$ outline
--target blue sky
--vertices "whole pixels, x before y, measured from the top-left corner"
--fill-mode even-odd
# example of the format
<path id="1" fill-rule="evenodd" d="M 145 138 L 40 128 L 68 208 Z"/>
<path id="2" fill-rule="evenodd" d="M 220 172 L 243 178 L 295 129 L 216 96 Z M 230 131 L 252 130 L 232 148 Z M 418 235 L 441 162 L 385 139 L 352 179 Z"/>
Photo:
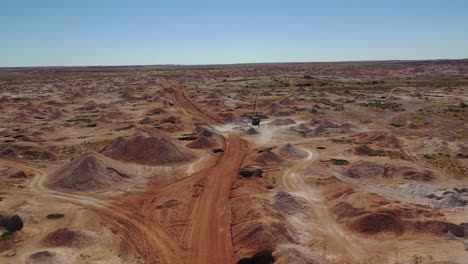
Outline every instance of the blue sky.
<path id="1" fill-rule="evenodd" d="M 131 1 L 107 0 L 62 0 L 58 1 L 46 0 L 0 0 L 0 67 L 17 66 L 143 65 L 154 64 L 209 64 L 267 62 L 324 61 L 407 59 L 431 59 L 468 58 L 468 0 L 435 0 L 376 0 L 372 1 L 334 0 L 323 1 L 305 0 L 272 0 L 190 1 L 176 0 L 154 1 L 136 0 Z"/>

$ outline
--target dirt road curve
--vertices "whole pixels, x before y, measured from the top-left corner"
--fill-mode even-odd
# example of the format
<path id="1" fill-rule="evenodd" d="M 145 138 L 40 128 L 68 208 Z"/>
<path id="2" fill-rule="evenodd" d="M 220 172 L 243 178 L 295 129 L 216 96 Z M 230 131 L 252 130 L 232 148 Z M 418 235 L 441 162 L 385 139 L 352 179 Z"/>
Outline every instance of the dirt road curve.
<path id="1" fill-rule="evenodd" d="M 41 184 L 47 174 L 43 171 L 17 162 L 5 160 L 0 160 L 0 165 L 3 165 L 16 168 L 35 175 L 34 179 L 30 182 L 29 186 L 31 190 L 25 194 L 52 196 L 83 207 L 95 213 L 100 216 L 122 234 L 122 237 L 133 250 L 147 263 L 184 263 L 181 259 L 182 254 L 182 249 L 163 229 L 158 223 L 145 221 L 145 219 L 136 215 L 130 210 L 112 204 L 108 202 L 84 195 L 65 193 L 48 189 Z M 7 193 L 26 193 L 24 192 L 12 191 Z"/>
<path id="2" fill-rule="evenodd" d="M 320 238 L 327 243 L 334 246 L 329 248 L 334 251 L 326 252 L 329 256 L 332 256 L 343 263 L 388 263 L 388 252 L 394 251 L 394 247 L 389 243 L 383 246 L 371 240 L 360 238 L 346 232 L 337 222 L 326 206 L 324 199 L 320 191 L 307 183 L 304 173 L 305 169 L 313 160 L 318 158 L 311 150 L 303 149 L 308 152 L 308 156 L 302 161 L 298 162 L 284 173 L 283 178 L 283 184 L 287 189 L 291 193 L 302 198 L 306 201 L 310 209 L 306 214 L 308 214 L 307 223 L 302 219 L 294 219 L 295 221 L 290 223 L 301 232 L 317 239 Z M 387 252 L 387 254 L 375 254 L 375 252 Z M 317 230 L 316 225 L 322 227 Z"/>

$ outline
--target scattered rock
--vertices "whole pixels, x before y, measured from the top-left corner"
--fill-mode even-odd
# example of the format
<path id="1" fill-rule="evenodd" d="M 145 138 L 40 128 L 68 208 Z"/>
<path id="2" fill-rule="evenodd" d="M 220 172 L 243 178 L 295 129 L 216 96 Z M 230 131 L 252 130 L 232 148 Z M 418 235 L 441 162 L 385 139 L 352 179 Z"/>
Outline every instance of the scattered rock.
<path id="1" fill-rule="evenodd" d="M 438 190 L 438 188 L 430 184 L 412 183 L 409 183 L 405 184 L 399 185 L 398 189 L 403 192 L 407 194 L 413 195 L 421 197 L 427 197 L 428 195 L 436 193 Z"/>
<path id="2" fill-rule="evenodd" d="M 463 198 L 460 194 L 456 193 L 447 193 L 435 206 L 435 208 L 450 208 L 464 206 L 467 204 L 467 201 L 463 199 Z"/>

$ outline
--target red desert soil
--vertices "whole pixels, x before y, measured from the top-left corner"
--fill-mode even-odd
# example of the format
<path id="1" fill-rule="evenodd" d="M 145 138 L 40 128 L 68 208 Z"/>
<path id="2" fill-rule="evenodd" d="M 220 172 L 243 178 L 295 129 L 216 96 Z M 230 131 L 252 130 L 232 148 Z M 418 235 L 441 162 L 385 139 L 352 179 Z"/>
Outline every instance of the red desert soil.
<path id="1" fill-rule="evenodd" d="M 468 60 L 455 61 L 268 64 L 251 65 L 88 67 L 24 69 L 0 69 L 0 123 L 0 219 L 0 263 L 172 263 L 179 264 L 312 263 L 335 264 L 465 263 L 468 245 L 468 187 L 466 183 L 466 112 Z M 249 122 L 255 99 L 258 92 L 257 111 L 263 122 L 253 129 Z M 7 221 L 22 227 L 12 234 Z"/>

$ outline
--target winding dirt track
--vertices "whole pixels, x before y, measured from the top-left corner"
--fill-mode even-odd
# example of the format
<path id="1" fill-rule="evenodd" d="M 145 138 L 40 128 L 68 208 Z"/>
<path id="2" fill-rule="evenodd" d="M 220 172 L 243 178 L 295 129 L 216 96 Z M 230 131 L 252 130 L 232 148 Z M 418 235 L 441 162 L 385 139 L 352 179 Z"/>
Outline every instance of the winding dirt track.
<path id="1" fill-rule="evenodd" d="M 0 164 L 17 168 L 35 174 L 34 178 L 30 183 L 31 192 L 23 192 L 34 195 L 46 195 L 53 196 L 84 207 L 94 212 L 120 232 L 124 241 L 147 263 L 165 263 L 169 264 L 186 263 L 224 263 L 228 264 L 234 262 L 233 250 L 230 232 L 230 218 L 229 197 L 232 183 L 236 173 L 245 155 L 246 144 L 239 135 L 233 134 L 226 137 L 221 137 L 225 152 L 220 154 L 215 165 L 195 174 L 162 187 L 156 190 L 150 190 L 139 195 L 131 201 L 139 201 L 128 204 L 106 202 L 94 197 L 78 194 L 71 194 L 47 189 L 42 184 L 47 174 L 43 171 L 14 161 L 0 160 Z M 182 244 L 168 233 L 161 224 L 155 211 L 155 204 L 156 198 L 169 193 L 181 186 L 191 185 L 202 180 L 207 184 L 199 197 L 193 201 L 193 209 L 183 233 Z M 187 98 L 182 88 L 175 85 L 163 77 L 162 82 L 175 91 L 176 102 L 186 114 L 209 125 L 217 125 L 221 124 L 216 118 L 204 112 L 189 100 Z"/>
<path id="2" fill-rule="evenodd" d="M 302 161 L 298 162 L 290 168 L 284 172 L 282 180 L 284 185 L 288 191 L 302 198 L 308 205 L 310 209 L 307 213 L 307 223 L 300 219 L 290 219 L 292 225 L 302 232 L 307 233 L 312 237 L 321 238 L 325 243 L 333 247 L 327 247 L 326 253 L 342 263 L 357 263 L 361 264 L 370 263 L 389 263 L 389 255 L 395 251 L 395 247 L 390 243 L 380 244 L 368 239 L 357 237 L 344 230 L 336 221 L 328 209 L 320 190 L 307 183 L 304 172 L 313 159 L 316 159 L 315 154 L 309 150 L 303 149 L 308 152 L 308 156 Z M 377 252 L 386 252 L 386 254 L 374 254 Z"/>

